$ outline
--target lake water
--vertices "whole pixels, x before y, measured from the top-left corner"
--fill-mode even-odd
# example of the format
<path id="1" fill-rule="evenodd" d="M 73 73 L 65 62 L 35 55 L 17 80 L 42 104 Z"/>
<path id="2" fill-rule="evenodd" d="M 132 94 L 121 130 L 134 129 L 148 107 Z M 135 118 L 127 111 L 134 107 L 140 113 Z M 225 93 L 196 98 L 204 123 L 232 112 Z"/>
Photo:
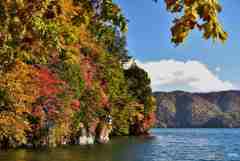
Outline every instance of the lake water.
<path id="1" fill-rule="evenodd" d="M 68 146 L 49 150 L 45 149 L 39 150 L 28 150 L 24 149 L 5 151 L 0 151 L 0 161 L 240 161 L 240 129 L 153 129 L 152 132 L 153 138 L 121 137 L 112 139 L 110 143 L 103 145 L 97 145 L 81 147 L 82 146 Z"/>

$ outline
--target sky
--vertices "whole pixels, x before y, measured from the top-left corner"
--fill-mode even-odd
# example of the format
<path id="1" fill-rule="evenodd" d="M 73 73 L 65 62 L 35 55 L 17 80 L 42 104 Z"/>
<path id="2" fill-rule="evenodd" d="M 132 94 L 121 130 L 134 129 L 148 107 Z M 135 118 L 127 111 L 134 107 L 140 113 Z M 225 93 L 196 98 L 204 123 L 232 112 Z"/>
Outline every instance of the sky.
<path id="1" fill-rule="evenodd" d="M 220 21 L 229 35 L 229 38 L 226 43 L 214 42 L 211 40 L 203 40 L 201 31 L 193 31 L 185 42 L 177 47 L 170 42 L 171 38 L 170 27 L 171 27 L 174 16 L 166 11 L 164 0 L 160 0 L 157 4 L 149 0 L 120 0 L 114 0 L 122 8 L 124 15 L 128 18 L 129 22 L 127 37 L 127 44 L 130 56 L 131 54 L 138 64 L 148 72 L 151 79 L 153 91 L 166 91 L 183 90 L 191 92 L 204 92 L 228 90 L 240 90 L 240 18 L 238 10 L 240 9 L 240 0 L 220 0 L 220 4 L 223 6 L 223 10 L 219 16 Z"/>

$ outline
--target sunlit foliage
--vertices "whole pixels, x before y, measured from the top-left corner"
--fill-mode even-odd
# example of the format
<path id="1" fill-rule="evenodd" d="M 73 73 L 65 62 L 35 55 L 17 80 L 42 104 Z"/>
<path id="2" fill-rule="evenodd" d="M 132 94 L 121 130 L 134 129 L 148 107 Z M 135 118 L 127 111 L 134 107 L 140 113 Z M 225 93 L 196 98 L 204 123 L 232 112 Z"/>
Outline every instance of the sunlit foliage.
<path id="1" fill-rule="evenodd" d="M 151 95 L 150 81 L 146 72 L 135 65 L 126 71 L 122 65 L 129 60 L 126 47 L 127 20 L 122 13 L 118 5 L 109 0 L 39 0 L 35 1 L 25 0 L 6 0 L 0 2 L 0 147 L 15 147 L 27 145 L 40 146 L 55 146 L 65 143 L 73 143 L 80 134 L 81 128 L 85 127 L 88 133 L 92 135 L 97 135 L 97 128 L 103 124 L 105 117 L 111 115 L 113 118 L 112 135 L 125 135 L 146 133 L 154 124 L 154 114 L 155 102 Z M 214 0 L 215 9 L 209 1 L 210 10 L 200 12 L 199 7 L 192 8 L 192 14 L 200 16 L 207 24 L 202 26 L 206 38 L 210 37 L 224 39 L 215 16 L 218 5 Z M 195 22 L 197 18 L 191 19 L 189 6 L 205 6 L 206 3 L 195 2 L 183 7 L 187 13 L 184 17 L 176 21 L 176 25 L 173 29 L 173 42 L 177 44 L 183 41 L 188 32 L 196 25 L 190 27 L 188 21 Z M 176 12 L 176 3 L 167 2 L 169 11 Z"/>
<path id="2" fill-rule="evenodd" d="M 222 11 L 222 7 L 220 5 L 218 0 L 165 0 L 167 10 L 172 13 L 176 15 L 177 15 L 173 21 L 173 25 L 171 29 L 172 37 L 172 42 L 176 44 L 177 45 L 181 43 L 186 39 L 189 34 L 193 29 L 197 29 L 203 32 L 203 38 L 208 39 L 210 38 L 214 40 L 219 40 L 223 42 L 227 39 L 228 35 L 223 29 L 221 24 L 220 23 L 218 18 L 218 14 Z M 156 2 L 159 0 L 153 0 Z"/>

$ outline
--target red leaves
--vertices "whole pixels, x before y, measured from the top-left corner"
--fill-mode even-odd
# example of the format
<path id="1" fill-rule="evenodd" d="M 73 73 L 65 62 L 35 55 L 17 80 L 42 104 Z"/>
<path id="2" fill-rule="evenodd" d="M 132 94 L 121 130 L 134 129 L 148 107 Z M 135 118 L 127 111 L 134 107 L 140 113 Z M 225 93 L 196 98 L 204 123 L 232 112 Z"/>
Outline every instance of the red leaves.
<path id="1" fill-rule="evenodd" d="M 143 128 L 147 130 L 153 126 L 155 124 L 156 120 L 156 116 L 154 112 L 152 112 L 148 114 L 144 119 L 143 124 Z"/>
<path id="2" fill-rule="evenodd" d="M 100 95 L 100 99 L 99 106 L 102 107 L 107 107 L 109 105 L 109 101 L 108 97 L 105 92 L 105 91 L 107 88 L 107 84 L 106 80 L 101 80 L 100 82 L 96 81 L 94 81 L 94 77 L 95 77 L 97 73 L 95 72 L 97 71 L 96 68 L 97 68 L 95 64 L 93 64 L 92 60 L 89 58 L 84 58 L 82 61 L 81 67 L 83 74 L 83 78 L 85 83 L 85 87 L 88 89 L 92 89 L 93 87 L 93 83 L 96 82 L 94 83 L 98 82 L 97 86 L 99 86 L 98 91 L 98 95 Z"/>
<path id="3" fill-rule="evenodd" d="M 102 89 L 106 90 L 108 86 L 106 85 L 108 85 L 106 80 L 101 80 L 101 81 L 100 85 Z"/>
<path id="4" fill-rule="evenodd" d="M 52 96 L 62 92 L 63 90 L 59 86 L 64 84 L 64 81 L 59 80 L 51 73 L 49 69 L 45 68 L 40 68 L 38 72 L 37 80 L 39 81 L 40 89 L 40 95 L 43 96 Z"/>
<path id="5" fill-rule="evenodd" d="M 93 75 L 91 71 L 89 70 L 85 72 L 84 75 L 85 82 L 87 87 L 90 88 L 92 84 Z"/>
<path id="6" fill-rule="evenodd" d="M 40 107 L 39 105 L 35 107 L 32 112 L 32 115 L 36 117 L 40 117 L 39 118 L 43 116 L 44 114 L 44 110 L 43 112 L 41 105 Z"/>
<path id="7" fill-rule="evenodd" d="M 40 81 L 42 81 L 43 82 L 44 80 L 46 84 L 50 84 L 62 82 L 58 80 L 57 80 L 50 71 L 49 69 L 45 68 L 41 68 L 39 71 L 39 75 L 38 76 Z"/>
<path id="8" fill-rule="evenodd" d="M 83 78 L 85 82 L 85 84 L 87 88 L 91 88 L 93 81 L 94 74 L 96 73 L 96 68 L 94 64 L 93 64 L 89 58 L 86 58 L 82 60 L 82 64 L 81 64 L 83 72 Z"/>
<path id="9" fill-rule="evenodd" d="M 78 111 L 79 111 L 80 107 L 80 101 L 75 99 L 76 100 L 72 100 L 71 105 L 72 109 Z"/>
<path id="10" fill-rule="evenodd" d="M 37 75 L 35 78 L 36 84 L 38 85 L 39 93 L 37 105 L 34 108 L 33 106 L 32 115 L 40 119 L 40 124 L 44 123 L 45 120 L 57 120 L 60 118 L 64 118 L 65 115 L 66 117 L 64 106 L 64 100 L 58 97 L 58 95 L 62 94 L 67 91 L 67 86 L 65 82 L 57 78 L 57 76 L 46 67 L 37 66 Z M 38 125 L 40 127 L 45 125 Z"/>

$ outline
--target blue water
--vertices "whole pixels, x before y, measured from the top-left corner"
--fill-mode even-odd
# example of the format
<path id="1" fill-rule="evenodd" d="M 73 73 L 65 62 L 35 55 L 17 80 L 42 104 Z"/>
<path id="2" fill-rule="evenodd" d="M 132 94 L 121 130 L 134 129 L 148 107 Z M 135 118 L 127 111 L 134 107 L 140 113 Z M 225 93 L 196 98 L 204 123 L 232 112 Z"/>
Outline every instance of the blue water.
<path id="1" fill-rule="evenodd" d="M 110 143 L 104 145 L 84 146 L 69 146 L 52 149 L 37 149 L 39 150 L 22 149 L 6 151 L 0 151 L 0 161 L 240 161 L 240 129 L 153 129 L 152 132 L 153 137 L 149 138 L 137 137 L 125 137 L 113 138 Z"/>
<path id="2" fill-rule="evenodd" d="M 154 139 L 146 142 L 141 145 L 130 148 L 134 154 L 141 154 L 139 155 L 124 161 L 184 161 L 240 161 L 240 129 L 155 129 L 151 131 L 155 137 Z"/>

